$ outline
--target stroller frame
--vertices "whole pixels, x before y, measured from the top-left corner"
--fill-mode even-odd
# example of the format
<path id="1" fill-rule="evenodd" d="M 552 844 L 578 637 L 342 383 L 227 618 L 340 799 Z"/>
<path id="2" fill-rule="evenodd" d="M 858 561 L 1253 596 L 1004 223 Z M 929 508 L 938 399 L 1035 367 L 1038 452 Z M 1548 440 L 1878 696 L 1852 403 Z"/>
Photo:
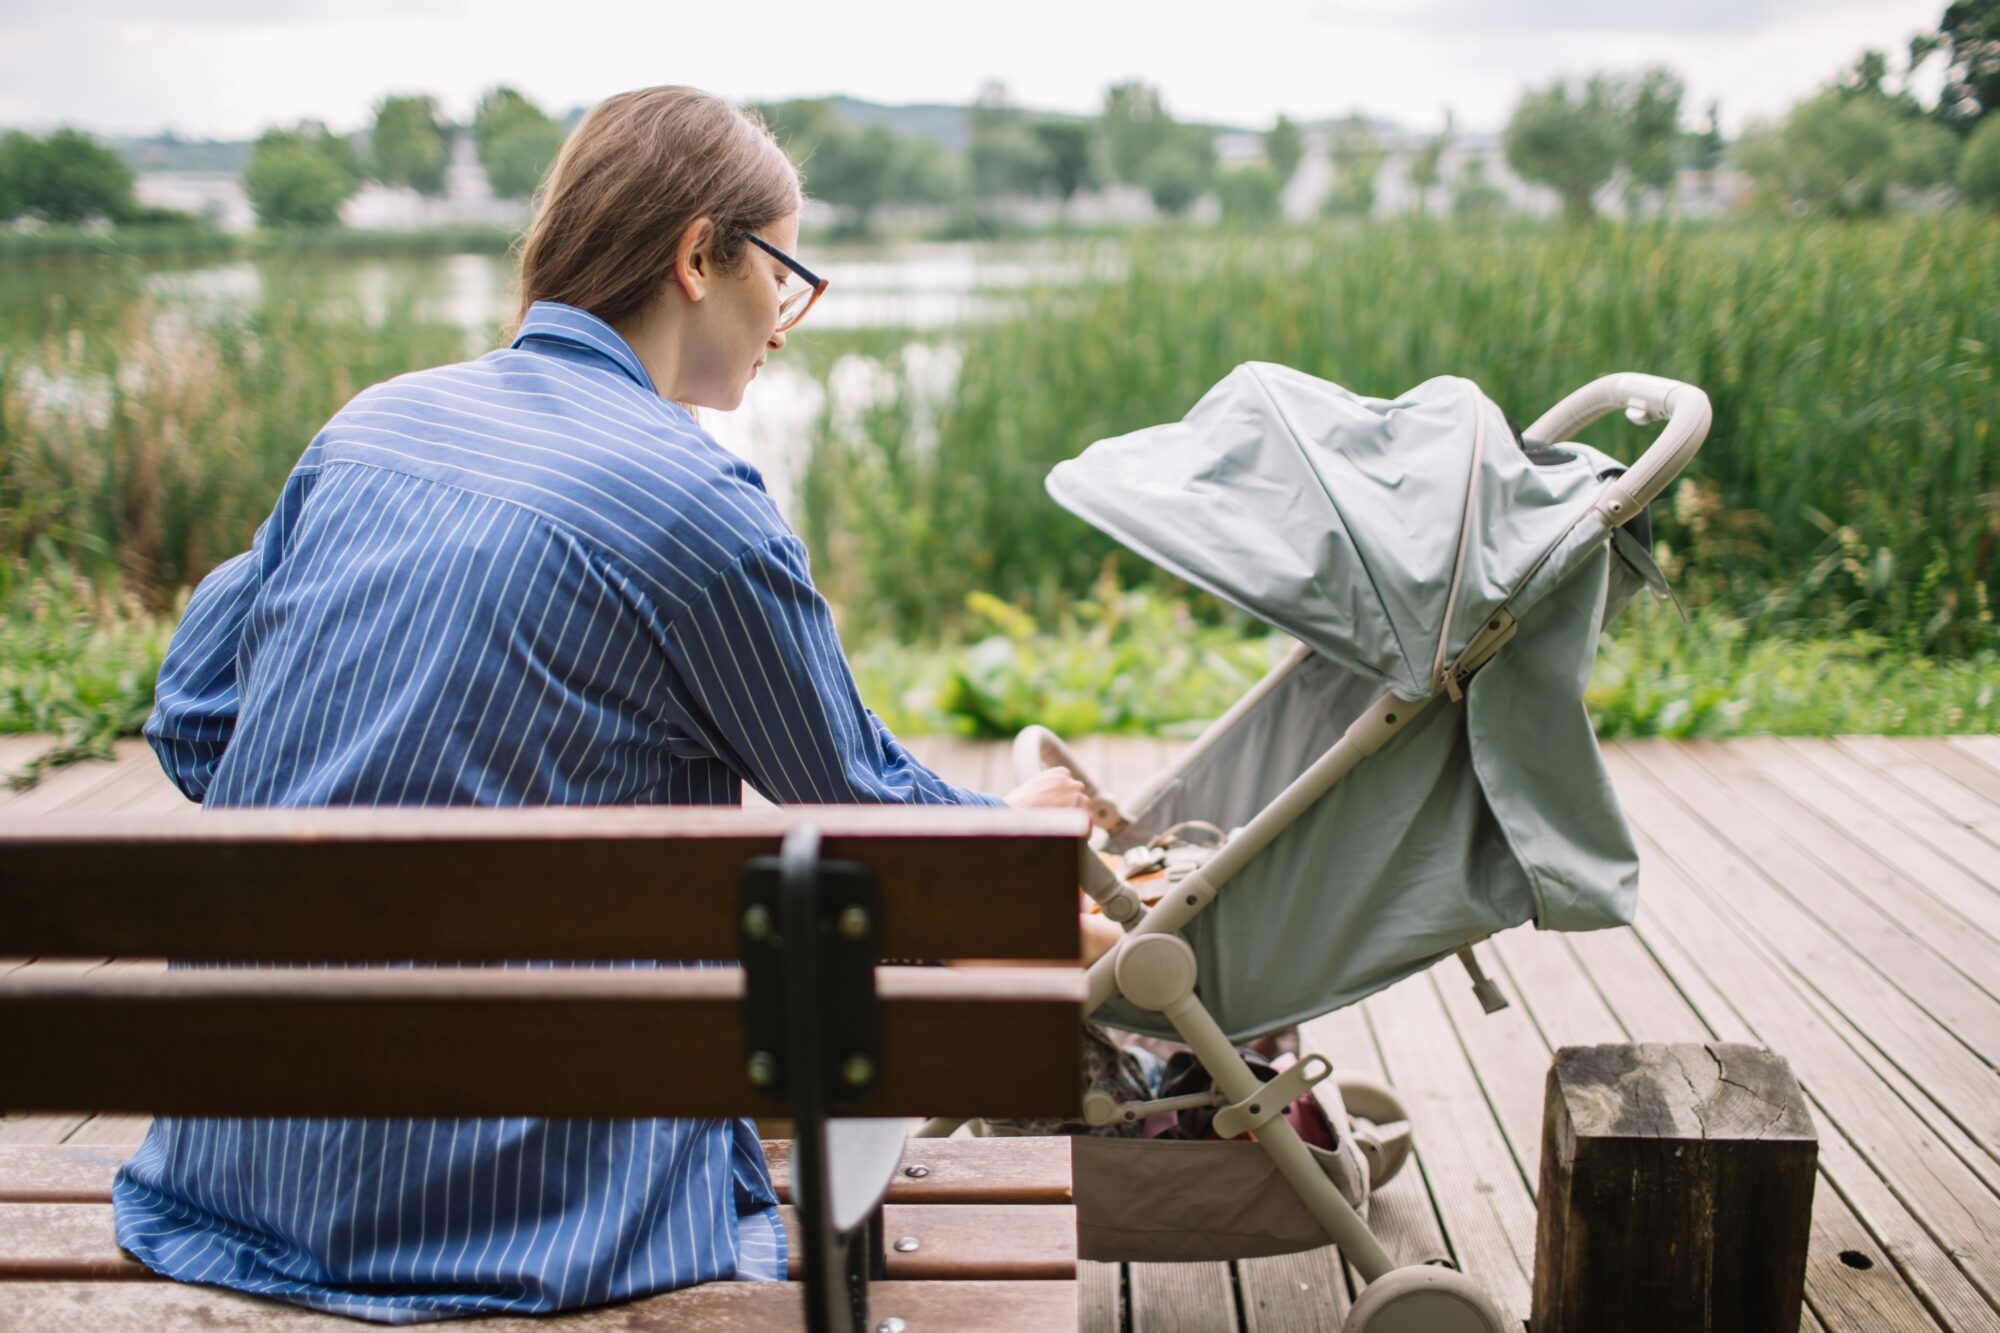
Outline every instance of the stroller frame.
<path id="1" fill-rule="evenodd" d="M 1482 626 L 1425 697 L 1410 700 L 1381 693 L 1317 760 L 1150 908 L 1122 877 L 1093 852 L 1084 855 L 1082 888 L 1126 934 L 1088 969 L 1086 1017 L 1116 997 L 1163 1016 L 1208 1071 L 1218 1092 L 1217 1133 L 1229 1138 L 1249 1131 L 1326 1234 L 1368 1284 L 1345 1327 L 1356 1333 L 1393 1304 L 1400 1315 L 1413 1312 L 1407 1302 L 1440 1302 L 1501 1328 L 1505 1317 L 1482 1289 L 1458 1272 L 1421 1265 L 1398 1269 L 1357 1208 L 1329 1176 L 1283 1113 L 1290 1100 L 1331 1072 L 1323 1060 L 1307 1059 L 1274 1083 L 1261 1082 L 1198 996 L 1197 957 L 1179 932 L 1214 902 L 1233 877 L 1331 788 L 1443 697 L 1462 703 L 1466 683 L 1512 639 L 1518 624 L 1504 605 Z M 1712 418 L 1708 398 L 1696 387 L 1655 376 L 1629 373 L 1606 376 L 1569 395 L 1532 424 L 1524 434 L 1536 441 L 1561 441 L 1619 407 L 1637 424 L 1665 420 L 1666 426 L 1631 469 L 1607 481 L 1579 522 L 1599 521 L 1607 532 L 1634 518 L 1678 476 L 1702 444 Z M 1187 770 L 1208 746 L 1313 653 L 1301 643 L 1219 719 L 1133 801 L 1136 809 Z M 1015 764 L 1025 778 L 1067 752 L 1046 729 L 1031 726 L 1015 742 Z M 1118 803 L 1079 773 L 1097 826 L 1114 833 L 1128 822 Z M 1335 1131 L 1345 1141 L 1351 1132 L 1331 1081 Z M 1116 1107 L 1117 1112 L 1167 1110 L 1165 1102 Z M 923 1134 L 949 1134 L 957 1122 L 927 1124 Z M 1477 988 L 1483 982 L 1467 943 L 1463 951 Z M 1481 988 L 1491 1010 L 1498 995 Z"/>

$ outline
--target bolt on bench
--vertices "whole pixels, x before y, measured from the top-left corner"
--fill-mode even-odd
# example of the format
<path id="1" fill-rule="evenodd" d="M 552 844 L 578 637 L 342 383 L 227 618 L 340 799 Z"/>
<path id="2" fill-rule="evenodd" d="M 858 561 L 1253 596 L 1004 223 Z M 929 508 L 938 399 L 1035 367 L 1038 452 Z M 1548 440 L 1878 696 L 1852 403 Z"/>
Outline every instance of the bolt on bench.
<path id="1" fill-rule="evenodd" d="M 0 955 L 75 958 L 165 958 L 232 965 L 221 969 L 19 968 L 0 976 L 0 1107 L 254 1116 L 792 1117 L 796 1141 L 771 1157 L 792 1249 L 791 1283 L 711 1283 L 592 1312 L 483 1322 L 482 1327 L 951 1330 L 1047 1330 L 1076 1327 L 1075 1226 L 1066 1140 L 904 1141 L 910 1116 L 1073 1116 L 1080 1110 L 1077 885 L 1087 826 L 1081 813 L 840 807 L 774 811 L 638 809 L 224 811 L 192 819 L 0 819 Z M 108 1196 L 119 1153 L 95 1148 L 19 1147 L 0 1150 L 0 1326 L 44 1328 L 356 1328 L 355 1321 L 159 1279 L 115 1247 Z M 598 962 L 633 959 L 741 961 L 740 969 L 500 968 L 502 961 Z M 974 959 L 1045 964 L 962 969 L 909 964 Z M 537 1052 L 533 1078 L 522 1078 L 521 1050 Z"/>

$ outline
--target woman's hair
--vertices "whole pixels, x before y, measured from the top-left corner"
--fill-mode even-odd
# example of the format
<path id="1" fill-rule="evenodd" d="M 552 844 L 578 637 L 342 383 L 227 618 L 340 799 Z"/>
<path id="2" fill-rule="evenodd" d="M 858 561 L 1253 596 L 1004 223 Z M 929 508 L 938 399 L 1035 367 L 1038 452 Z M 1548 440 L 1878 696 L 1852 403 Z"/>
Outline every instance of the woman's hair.
<path id="1" fill-rule="evenodd" d="M 687 87 L 663 86 L 620 93 L 596 105 L 569 137 L 538 193 L 538 211 L 522 246 L 520 263 L 521 313 L 537 300 L 563 302 L 615 324 L 645 306 L 670 280 L 681 237 L 692 221 L 707 216 L 717 229 L 710 251 L 721 269 L 734 269 L 746 246 L 742 236 L 798 211 L 803 199 L 798 172 L 760 119 L 711 94 Z"/>

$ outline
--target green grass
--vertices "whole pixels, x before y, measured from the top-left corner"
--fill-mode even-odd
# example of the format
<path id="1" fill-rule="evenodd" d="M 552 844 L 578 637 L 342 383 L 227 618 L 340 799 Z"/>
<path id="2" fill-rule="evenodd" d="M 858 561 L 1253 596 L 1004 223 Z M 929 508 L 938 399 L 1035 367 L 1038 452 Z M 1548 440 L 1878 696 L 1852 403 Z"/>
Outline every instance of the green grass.
<path id="1" fill-rule="evenodd" d="M 1152 590 L 1101 587 L 1097 596 L 1074 604 L 1059 622 L 1046 626 L 984 594 L 974 594 L 961 638 L 913 645 L 885 636 L 859 646 L 852 660 L 863 697 L 897 731 L 1005 738 L 1034 721 L 1066 733 L 1116 732 L 1190 736 L 1219 714 L 1289 648 L 1289 640 L 1256 632 L 1235 617 L 1212 625 L 1186 603 Z M 1761 637 L 1717 610 L 1699 612 L 1685 625 L 1672 608 L 1642 597 L 1614 625 L 1601 647 L 1585 703 L 1600 737 L 1722 738 L 1746 735 L 1823 736 L 1841 734 L 1933 735 L 2000 732 L 2000 654 L 1984 652 L 1960 660 L 1940 660 L 1857 630 L 1833 636 Z"/>
<path id="2" fill-rule="evenodd" d="M 112 328 L 69 327 L 25 343 L 0 343 L 0 559 L 20 560 L 45 547 L 92 578 L 116 573 L 119 587 L 161 606 L 223 559 L 245 548 L 300 454 L 332 413 L 363 387 L 414 368 L 459 360 L 468 352 L 466 334 L 450 325 L 420 321 L 402 306 L 377 319 L 299 301 L 270 303 L 212 323 L 198 323 L 182 309 L 141 295 L 125 304 Z"/>
<path id="3" fill-rule="evenodd" d="M 1326 226 L 1261 238 L 1170 235 L 1133 241 L 1128 281 L 1031 294 L 1021 317 L 965 331 L 963 374 L 926 450 L 911 446 L 920 402 L 884 402 L 852 430 L 823 432 L 803 485 L 818 576 L 856 614 L 909 635 L 960 617 L 967 592 L 978 588 L 1049 611 L 1087 588 L 1114 547 L 1043 497 L 1042 476 L 1093 440 L 1181 417 L 1203 392 L 1242 360 L 1272 359 L 1384 397 L 1441 373 L 1471 376 L 1524 424 L 1570 390 L 1607 371 L 1638 368 L 1702 385 L 1716 408 L 1710 443 L 1660 516 L 1660 534 L 1699 600 L 1755 627 L 1833 636 L 1864 629 L 1914 651 L 1956 655 L 2000 647 L 1992 615 L 2000 557 L 2000 218 L 1956 213 L 1848 226 L 1791 224 L 1459 228 L 1415 222 Z M 1586 433 L 1593 443 L 1629 457 L 1645 438 L 1617 417 Z M 1149 576 L 1127 558 L 1123 578 Z"/>
<path id="4" fill-rule="evenodd" d="M 22 772 L 4 775 L 14 786 L 29 786 L 49 769 L 82 759 L 109 757 L 112 740 L 137 733 L 152 707 L 155 680 L 181 607 L 162 613 L 100 588 L 45 550 L 33 563 L 0 564 L 0 732 L 53 734 L 58 743 Z"/>
<path id="5" fill-rule="evenodd" d="M 852 660 L 863 698 L 898 732 L 1003 739 L 1035 721 L 1072 735 L 1103 732 L 1187 737 L 1223 711 L 1289 649 L 1289 640 L 1263 632 L 1237 615 L 1149 588 L 1121 588 L 1107 577 L 1047 625 L 986 594 L 973 594 L 955 637 L 912 643 L 882 636 L 853 643 Z M 1605 640 L 1586 702 L 1603 737 L 2000 733 L 2000 654 L 1944 662 L 1857 631 L 1833 638 L 1758 638 L 1717 612 L 1700 613 L 1690 625 L 1641 597 Z M 185 599 L 160 611 L 81 575 L 45 550 L 33 561 L 0 566 L 0 732 L 53 733 L 61 742 L 27 773 L 8 775 L 24 786 L 61 763 L 107 755 L 114 738 L 136 734 L 150 710 L 160 662 Z"/>

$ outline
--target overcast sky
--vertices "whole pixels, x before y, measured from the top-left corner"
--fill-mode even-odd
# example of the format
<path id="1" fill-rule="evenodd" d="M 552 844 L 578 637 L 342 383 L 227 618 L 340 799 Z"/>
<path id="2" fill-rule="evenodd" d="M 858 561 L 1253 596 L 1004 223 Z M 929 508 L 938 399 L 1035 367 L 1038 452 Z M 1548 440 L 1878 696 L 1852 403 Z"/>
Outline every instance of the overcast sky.
<path id="1" fill-rule="evenodd" d="M 1897 68 L 1910 35 L 1935 25 L 1946 0 L 1268 0 L 1105 2 L 1094 0 L 1026 0 L 956 5 L 936 0 L 783 0 L 559 4 L 530 0 L 0 0 L 0 125 L 245 137 L 270 124 L 314 117 L 343 130 L 366 124 L 372 104 L 387 91 L 433 92 L 452 116 L 465 116 L 482 88 L 509 82 L 552 109 L 588 104 L 626 87 L 687 82 L 743 101 L 840 92 L 885 102 L 969 101 L 983 80 L 1002 79 L 1017 103 L 1050 110 L 1096 111 L 1109 84 L 1136 77 L 1157 85 L 1175 116 L 1263 127 L 1281 110 L 1303 120 L 1359 109 L 1421 129 L 1451 105 L 1464 128 L 1498 129 L 1523 86 L 1570 74 L 1665 62 L 1688 82 L 1690 114 L 1719 99 L 1726 128 L 1781 111 L 1872 46 L 1890 50 Z"/>

